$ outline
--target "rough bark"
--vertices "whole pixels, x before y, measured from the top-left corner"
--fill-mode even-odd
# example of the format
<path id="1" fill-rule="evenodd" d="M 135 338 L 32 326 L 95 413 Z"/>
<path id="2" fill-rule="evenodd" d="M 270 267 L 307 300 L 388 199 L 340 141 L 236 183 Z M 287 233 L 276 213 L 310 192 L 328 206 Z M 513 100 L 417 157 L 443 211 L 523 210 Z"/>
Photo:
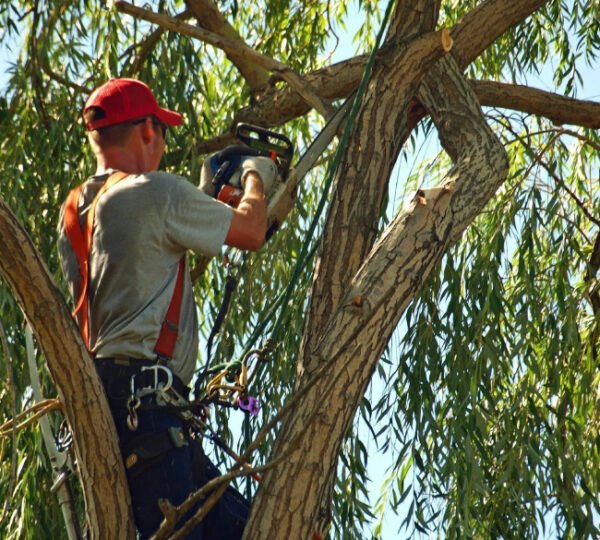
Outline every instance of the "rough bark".
<path id="1" fill-rule="evenodd" d="M 555 93 L 521 85 L 492 81 L 471 80 L 470 83 L 481 105 L 514 110 L 547 118 L 557 124 L 571 124 L 594 129 L 600 128 L 600 104 L 593 101 L 573 99 Z M 307 113 L 310 109 L 309 105 L 290 90 L 280 90 L 266 95 L 258 104 L 241 110 L 236 114 L 232 127 L 239 122 L 247 122 L 272 127 L 278 126 Z M 319 94 L 327 100 L 346 98 L 358 85 L 366 63 L 366 57 L 358 56 L 350 60 L 310 73 L 306 77 Z M 198 144 L 199 153 L 209 153 L 235 141 L 233 132 Z M 420 117 L 424 117 L 424 111 L 420 111 Z"/>
<path id="2" fill-rule="evenodd" d="M 305 368 L 309 371 L 318 368 L 318 363 L 312 363 L 307 359 L 314 358 L 313 351 L 321 336 L 329 317 L 335 310 L 347 284 L 374 243 L 384 195 L 387 191 L 389 173 L 395 162 L 401 147 L 408 138 L 417 120 L 424 115 L 423 111 L 414 111 L 414 99 L 409 115 L 407 106 L 399 110 L 385 111 L 388 130 L 370 127 L 358 118 L 356 124 L 362 129 L 371 129 L 369 146 L 382 150 L 377 162 L 390 161 L 385 168 L 365 167 L 364 178 L 359 180 L 355 170 L 372 159 L 372 153 L 365 150 L 364 145 L 350 143 L 348 151 L 339 168 L 337 188 L 324 230 L 323 246 L 316 271 L 300 358 L 298 365 L 300 375 Z M 474 59 L 501 34 L 547 1 L 488 0 L 473 10 L 451 29 L 451 36 L 457 36 L 459 51 L 453 46 L 452 55 L 456 58 L 459 69 Z M 387 79 L 386 66 L 394 62 L 389 59 L 390 53 L 384 50 L 378 57 L 378 68 L 374 71 L 371 84 Z M 382 84 L 371 107 L 376 108 L 387 87 Z M 426 79 L 433 82 L 433 76 L 430 72 Z M 351 227 L 350 234 L 339 234 L 346 231 Z M 355 201 L 366 201 L 357 205 Z M 473 40 L 467 39 L 472 34 Z"/>
<path id="3" fill-rule="evenodd" d="M 413 127 L 408 112 L 421 80 L 432 67 L 432 58 L 424 58 L 417 54 L 404 54 L 408 49 L 398 47 L 394 53 L 383 54 L 378 58 L 358 115 L 356 119 L 347 149 L 334 179 L 335 191 L 325 227 L 323 245 L 315 274 L 315 279 L 298 368 L 300 375 L 305 368 L 314 369 L 318 364 L 306 365 L 305 358 L 314 358 L 313 351 L 331 314 L 335 310 L 351 277 L 357 270 L 374 241 L 378 231 L 378 221 L 386 194 L 388 179 L 401 148 Z M 412 41 L 410 48 L 418 50 L 423 36 Z"/>
<path id="4" fill-rule="evenodd" d="M 421 93 L 456 163 L 441 187 L 418 192 L 400 212 L 377 243 L 347 287 L 313 354 L 319 364 L 328 363 L 326 374 L 312 382 L 301 408 L 297 409 L 284 422 L 278 437 L 279 450 L 288 451 L 283 441 L 296 440 L 302 434 L 301 442 L 282 466 L 268 472 L 263 478 L 245 538 L 308 538 L 317 520 L 315 501 L 325 495 L 328 477 L 334 473 L 340 444 L 389 337 L 405 308 L 448 248 L 480 212 L 506 176 L 508 167 L 505 151 L 485 122 L 476 99 L 451 57 L 439 60 L 436 70 L 437 88 L 425 86 Z M 366 143 L 371 134 L 363 130 L 361 142 Z M 274 523 L 280 524 L 276 531 L 265 528 Z M 258 516 L 269 515 L 269 524 Z M 295 479 L 293 483 L 283 481 L 283 477 Z"/>
<path id="5" fill-rule="evenodd" d="M 455 41 L 455 47 L 454 55 L 458 66 L 462 71 L 472 62 L 499 37 L 511 28 L 524 20 L 537 10 L 549 3 L 550 0 L 486 0 L 465 15 L 452 29 L 452 36 Z"/>
<path id="6" fill-rule="evenodd" d="M 549 0 L 489 0 L 477 6 L 450 31 L 454 40 L 453 53 L 460 67 L 464 69 L 474 60 L 502 34 L 546 4 Z M 241 110 L 235 117 L 235 122 L 252 122 L 267 126 L 276 126 L 307 113 L 309 108 L 291 92 L 284 90 L 268 92 L 258 104 Z M 327 99 L 343 98 L 355 89 L 359 82 L 365 67 L 366 56 L 359 56 L 306 75 L 304 76 L 318 94 Z M 420 2 L 414 8 L 414 12 L 406 18 L 406 25 L 400 19 L 398 23 L 393 23 L 390 29 L 390 35 L 401 35 L 392 32 L 402 32 L 408 28 L 426 29 L 428 14 L 421 23 L 413 24 L 420 12 L 425 12 Z"/>
<path id="7" fill-rule="evenodd" d="M 134 532 L 128 487 L 117 441 L 117 435 L 99 378 L 61 295 L 29 237 L 5 203 L 0 198 L 0 272 L 10 287 L 31 325 L 47 361 L 47 365 L 57 389 L 64 413 L 73 434 L 76 457 L 86 505 L 87 520 L 90 526 L 91 539 L 134 539 Z"/>
<path id="8" fill-rule="evenodd" d="M 433 31 L 437 23 L 441 0 L 399 0 L 396 5 L 391 17 L 384 49 L 392 48 L 400 42 L 407 42 L 424 34 Z M 315 523 L 315 530 L 322 534 L 327 534 L 331 523 L 332 504 L 335 486 L 335 474 L 329 474 L 328 481 L 321 490 L 319 506 Z M 442 41 L 446 44 L 444 50 L 449 50 L 453 44 L 446 30 Z"/>

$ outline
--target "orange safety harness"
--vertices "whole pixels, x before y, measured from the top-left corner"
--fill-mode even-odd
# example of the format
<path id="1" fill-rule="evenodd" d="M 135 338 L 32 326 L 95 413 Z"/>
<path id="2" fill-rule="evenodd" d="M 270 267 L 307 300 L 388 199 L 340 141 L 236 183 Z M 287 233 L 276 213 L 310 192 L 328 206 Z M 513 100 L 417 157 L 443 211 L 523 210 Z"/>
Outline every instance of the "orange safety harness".
<path id="1" fill-rule="evenodd" d="M 72 315 L 78 322 L 84 343 L 89 351 L 89 310 L 88 299 L 89 277 L 89 256 L 91 249 L 96 205 L 101 196 L 116 183 L 127 177 L 128 173 L 118 171 L 111 174 L 95 196 L 88 212 L 85 227 L 81 226 L 78 209 L 79 200 L 84 183 L 70 191 L 65 204 L 63 225 L 65 232 L 78 262 L 80 274 L 80 289 Z M 174 291 L 154 349 L 159 357 L 167 359 L 172 358 L 177 340 L 183 289 L 183 281 L 185 269 L 185 258 L 180 260 Z"/>

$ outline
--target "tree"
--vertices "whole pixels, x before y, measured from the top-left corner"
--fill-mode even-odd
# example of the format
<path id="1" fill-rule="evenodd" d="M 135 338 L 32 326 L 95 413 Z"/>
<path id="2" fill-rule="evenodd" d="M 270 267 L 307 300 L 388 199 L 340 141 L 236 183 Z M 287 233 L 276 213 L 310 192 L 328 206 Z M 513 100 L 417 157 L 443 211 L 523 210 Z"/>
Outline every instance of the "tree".
<path id="1" fill-rule="evenodd" d="M 246 421 L 242 450 L 279 409 L 276 428 L 262 434 L 252 461 L 266 465 L 245 538 L 304 538 L 312 534 L 350 537 L 379 534 L 378 522 L 388 503 L 402 514 L 405 535 L 447 530 L 448 537 L 535 537 L 537 533 L 582 538 L 599 534 L 599 404 L 600 254 L 598 174 L 600 103 L 576 99 L 583 65 L 595 62 L 600 42 L 598 1 L 488 0 L 483 2 L 399 1 L 383 7 L 372 1 L 358 2 L 366 22 L 358 37 L 367 53 L 331 66 L 325 58 L 330 23 L 346 21 L 348 2 L 267 2 L 256 4 L 191 0 L 137 8 L 123 1 L 105 10 L 80 2 L 1 4 L 5 44 L 27 29 L 0 107 L 2 198 L 13 213 L 1 210 L 2 321 L 6 330 L 14 381 L 2 394 L 3 415 L 30 399 L 23 363 L 22 317 L 13 300 L 16 296 L 34 327 L 75 439 L 89 523 L 98 538 L 127 536 L 126 492 L 116 501 L 105 495 L 103 470 L 118 461 L 97 381 L 63 305 L 30 254 L 22 256 L 16 220 L 21 221 L 59 283 L 53 243 L 57 211 L 68 190 L 90 171 L 77 114 L 89 89 L 109 76 L 132 75 L 151 82 L 164 102 L 186 115 L 187 125 L 171 136 L 165 166 L 195 179 L 203 156 L 233 141 L 234 123 L 244 120 L 285 131 L 300 146 L 340 101 L 360 86 L 347 137 L 342 139 L 330 189 L 321 168 L 298 188 L 296 206 L 262 254 L 241 262 L 236 305 L 221 333 L 214 361 L 233 358 L 271 337 L 271 359 L 253 385 L 266 404 L 260 420 Z M 1 491 L 10 504 L 18 493 L 32 507 L 50 499 L 47 475 L 36 485 L 38 437 L 22 431 L 3 457 Z M 60 538 L 57 509 L 51 505 L 35 516 L 11 504 L 3 514 L 7 537 L 37 537 L 44 528 Z M 375 508 L 367 493 L 367 452 L 356 427 L 361 422 L 394 464 Z M 203 333 L 209 328 L 224 287 L 225 272 L 215 261 L 196 283 L 198 297 L 206 303 Z M 409 151 L 438 133 L 443 150 L 406 173 Z M 526 83 L 553 62 L 555 89 L 549 93 Z M 380 396 L 365 394 L 375 373 L 385 386 Z M 100 440 L 91 436 L 80 403 L 99 426 Z M 378 23 L 386 33 L 380 44 L 370 30 Z M 226 435 L 228 416 L 220 412 L 216 422 Z M 394 185 L 394 166 L 403 171 L 399 185 Z M 326 217 L 320 219 L 321 197 L 328 203 Z M 64 333 L 63 350 L 51 346 Z"/>

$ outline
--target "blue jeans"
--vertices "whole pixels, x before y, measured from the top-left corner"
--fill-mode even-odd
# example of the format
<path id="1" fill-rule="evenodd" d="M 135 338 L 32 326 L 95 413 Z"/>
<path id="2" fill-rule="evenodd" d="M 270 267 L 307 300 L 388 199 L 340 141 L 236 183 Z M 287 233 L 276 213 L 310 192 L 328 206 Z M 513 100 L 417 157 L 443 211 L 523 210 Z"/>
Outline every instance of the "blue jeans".
<path id="1" fill-rule="evenodd" d="M 146 539 L 156 532 L 163 518 L 157 503 L 160 498 L 168 499 L 173 505 L 179 505 L 192 493 L 209 480 L 219 475 L 219 471 L 206 457 L 202 464 L 200 474 L 193 475 L 193 445 L 198 443 L 191 443 L 177 448 L 173 447 L 157 459 L 155 463 L 145 466 L 141 473 L 136 474 L 134 467 L 128 475 L 128 479 L 136 525 L 141 539 Z M 249 505 L 237 491 L 230 487 L 200 523 L 186 536 L 187 540 L 232 540 L 241 539 L 248 515 Z M 122 449 L 126 448 L 131 444 L 135 444 L 135 439 L 145 434 L 162 433 L 173 427 L 185 430 L 182 419 L 175 413 L 163 408 L 138 411 L 139 424 L 137 430 L 131 431 L 127 425 L 127 410 L 122 400 L 115 402 L 109 399 Z M 201 500 L 185 519 L 181 519 L 181 525 L 203 505 Z"/>

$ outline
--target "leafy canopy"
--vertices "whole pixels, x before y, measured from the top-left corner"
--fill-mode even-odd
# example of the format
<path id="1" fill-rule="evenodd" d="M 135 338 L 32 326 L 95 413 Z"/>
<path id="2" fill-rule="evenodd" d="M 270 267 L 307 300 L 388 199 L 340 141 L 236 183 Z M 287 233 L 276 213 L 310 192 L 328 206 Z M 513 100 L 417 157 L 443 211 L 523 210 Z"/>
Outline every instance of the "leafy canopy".
<path id="1" fill-rule="evenodd" d="M 397 512 L 403 537 L 444 530 L 447 537 L 591 537 L 598 533 L 600 387 L 598 366 L 600 318 L 598 293 L 600 196 L 598 188 L 600 140 L 594 130 L 556 126 L 542 118 L 489 107 L 486 117 L 510 153 L 511 177 L 461 241 L 450 252 L 417 301 L 410 307 L 390 342 L 342 452 L 334 502 L 334 535 L 342 539 L 384 535 L 383 517 Z M 215 48 L 88 2 L 52 2 L 0 2 L 0 45 L 11 66 L 0 88 L 0 194 L 26 227 L 60 285 L 55 246 L 58 210 L 69 189 L 93 172 L 93 163 L 78 114 L 90 89 L 110 76 L 134 76 L 150 82 L 162 102 L 185 115 L 186 124 L 170 133 L 164 167 L 196 181 L 203 158 L 197 144 L 226 131 L 236 111 L 252 102 L 251 92 L 236 68 Z M 263 345 L 279 319 L 276 347 L 252 390 L 262 396 L 267 417 L 282 405 L 292 386 L 313 266 L 311 257 L 304 263 L 289 302 L 272 310 L 305 244 L 316 245 L 305 233 L 322 193 L 322 170 L 316 170 L 300 191 L 296 210 L 262 254 L 243 259 L 235 302 L 218 341 L 213 362 L 227 362 L 249 347 Z M 599 1 L 553 2 L 499 39 L 466 70 L 470 78 L 539 85 L 573 97 L 589 91 L 600 44 Z M 247 3 L 219 1 L 219 8 L 250 46 L 304 73 L 328 64 L 336 39 L 356 16 L 364 21 L 353 38 L 357 53 L 370 51 L 384 5 L 371 1 L 296 2 L 272 0 Z M 6 538 L 63 537 L 60 509 L 50 490 L 52 479 L 37 429 L 28 429 L 2 441 L 0 469 L 1 533 Z M 7 285 L 0 283 L 0 321 L 4 335 L 0 366 L 2 419 L 33 404 L 26 366 L 22 316 Z M 450 165 L 447 156 L 436 147 L 432 127 L 424 120 L 401 155 L 391 186 L 383 227 L 409 189 L 438 184 Z M 224 292 L 225 269 L 215 260 L 195 286 L 202 307 L 200 333 L 206 338 Z M 245 422 L 239 437 L 239 413 L 218 412 L 216 424 L 236 449 L 244 446 L 259 429 L 263 418 Z M 302 149 L 321 123 L 313 113 L 279 127 Z M 440 25 L 451 26 L 478 3 L 447 1 L 441 3 Z M 390 465 L 382 482 L 372 476 L 375 448 Z M 183 1 L 152 2 L 152 9 L 174 15 L 185 10 Z M 266 460 L 271 439 L 266 440 L 255 461 Z M 55 394 L 49 379 L 43 378 L 46 395 Z M 198 367 L 207 360 L 201 350 Z"/>

